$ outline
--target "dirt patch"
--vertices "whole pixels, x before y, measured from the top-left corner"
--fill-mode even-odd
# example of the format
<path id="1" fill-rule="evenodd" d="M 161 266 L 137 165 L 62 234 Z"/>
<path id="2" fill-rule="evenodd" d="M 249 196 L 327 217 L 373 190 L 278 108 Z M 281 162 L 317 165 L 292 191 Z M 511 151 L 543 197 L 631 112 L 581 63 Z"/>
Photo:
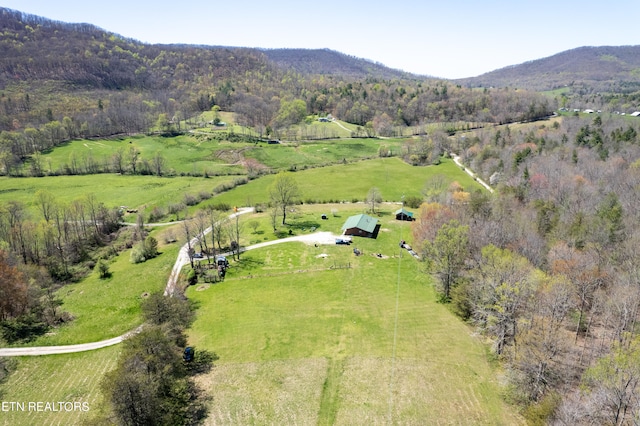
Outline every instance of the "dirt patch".
<path id="1" fill-rule="evenodd" d="M 379 253 L 372 253 L 371 255 L 379 259 L 388 259 L 389 257 L 389 256 Z"/>
<path id="2" fill-rule="evenodd" d="M 206 284 L 202 284 L 204 285 L 199 285 L 196 289 L 196 291 L 203 291 L 209 288 L 210 285 Z"/>

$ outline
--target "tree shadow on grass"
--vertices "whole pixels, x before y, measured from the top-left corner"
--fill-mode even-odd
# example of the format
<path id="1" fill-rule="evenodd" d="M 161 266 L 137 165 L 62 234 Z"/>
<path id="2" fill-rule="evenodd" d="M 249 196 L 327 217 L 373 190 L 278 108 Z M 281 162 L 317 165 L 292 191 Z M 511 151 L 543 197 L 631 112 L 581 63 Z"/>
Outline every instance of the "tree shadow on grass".
<path id="1" fill-rule="evenodd" d="M 287 224 L 288 228 L 294 231 L 302 230 L 303 231 L 309 230 L 313 228 L 316 229 L 320 227 L 321 225 L 320 223 L 314 220 L 304 220 L 302 221 L 291 221 L 293 222 Z"/>
<path id="2" fill-rule="evenodd" d="M 233 268 L 239 271 L 256 269 L 264 266 L 265 263 L 264 260 L 260 260 L 246 256 L 242 257 L 234 264 Z"/>

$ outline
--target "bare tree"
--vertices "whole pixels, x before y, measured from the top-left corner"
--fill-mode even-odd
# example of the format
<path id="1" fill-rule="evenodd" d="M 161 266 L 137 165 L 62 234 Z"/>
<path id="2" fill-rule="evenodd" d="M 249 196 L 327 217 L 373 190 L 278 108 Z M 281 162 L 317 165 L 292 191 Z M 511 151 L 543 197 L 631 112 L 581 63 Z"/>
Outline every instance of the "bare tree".
<path id="1" fill-rule="evenodd" d="M 369 191 L 366 198 L 366 201 L 370 208 L 371 213 L 375 214 L 376 212 L 376 206 L 382 202 L 382 196 L 379 189 L 376 187 L 372 187 Z"/>
<path id="2" fill-rule="evenodd" d="M 153 168 L 153 171 L 156 176 L 162 176 L 164 168 L 165 163 L 165 159 L 164 158 L 160 152 L 158 152 L 154 155 L 152 164 Z"/>
<path id="3" fill-rule="evenodd" d="M 128 159 L 131 172 L 131 173 L 135 175 L 137 170 L 137 166 L 140 153 L 138 149 L 133 146 L 132 145 L 129 149 L 129 153 Z"/>
<path id="4" fill-rule="evenodd" d="M 193 258 L 194 252 L 192 246 L 192 236 L 193 234 L 191 221 L 185 219 L 182 223 L 182 227 L 183 235 L 186 237 L 187 251 L 191 267 L 194 268 L 194 263 Z"/>
<path id="5" fill-rule="evenodd" d="M 275 176 L 275 180 L 270 189 L 270 196 L 272 204 L 280 208 L 283 216 L 282 223 L 284 226 L 286 223 L 286 218 L 287 208 L 296 202 L 300 195 L 298 186 L 295 180 L 291 174 L 286 172 L 282 172 Z"/>

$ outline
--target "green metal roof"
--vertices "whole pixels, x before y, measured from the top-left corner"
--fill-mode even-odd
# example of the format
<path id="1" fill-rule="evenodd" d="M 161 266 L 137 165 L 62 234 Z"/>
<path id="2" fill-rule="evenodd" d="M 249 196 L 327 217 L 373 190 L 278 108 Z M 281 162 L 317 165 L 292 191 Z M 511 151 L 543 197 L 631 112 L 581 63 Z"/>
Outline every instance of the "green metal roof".
<path id="1" fill-rule="evenodd" d="M 348 218 L 342 228 L 343 231 L 347 229 L 354 228 L 358 228 L 364 230 L 362 231 L 373 233 L 375 230 L 378 221 L 374 218 L 365 214 L 359 214 Z"/>
<path id="2" fill-rule="evenodd" d="M 405 208 L 402 208 L 394 212 L 394 215 L 399 215 L 397 214 L 403 213 L 407 216 L 412 218 L 414 213 L 404 209 Z"/>

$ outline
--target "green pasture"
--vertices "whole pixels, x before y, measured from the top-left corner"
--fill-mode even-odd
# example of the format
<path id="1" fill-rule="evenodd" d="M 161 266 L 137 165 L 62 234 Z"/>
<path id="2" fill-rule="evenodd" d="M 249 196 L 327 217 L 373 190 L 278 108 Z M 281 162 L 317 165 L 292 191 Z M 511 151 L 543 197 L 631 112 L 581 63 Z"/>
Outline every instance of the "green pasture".
<path id="1" fill-rule="evenodd" d="M 88 194 L 94 194 L 97 200 L 109 207 L 127 206 L 133 208 L 142 208 L 181 202 L 185 194 L 196 195 L 202 191 L 211 193 L 216 186 L 225 183 L 230 183 L 234 180 L 234 176 L 223 176 L 207 178 L 189 177 L 174 177 L 136 176 L 109 174 L 100 174 L 96 175 L 68 176 L 56 176 L 41 178 L 14 178 L 0 177 L 0 206 L 9 201 L 20 201 L 35 213 L 37 206 L 37 191 L 42 190 L 53 194 L 59 204 L 68 204 L 74 200 L 81 199 Z"/>
<path id="2" fill-rule="evenodd" d="M 263 164 L 269 165 L 272 169 L 287 169 L 291 170 L 343 162 L 350 162 L 361 159 L 378 157 L 379 146 L 383 145 L 399 153 L 401 149 L 401 141 L 384 141 L 373 139 L 349 139 L 337 141 L 336 140 L 278 144 L 274 145 L 260 145 L 261 149 L 248 150 L 245 156 L 253 158 Z"/>
<path id="3" fill-rule="evenodd" d="M 172 137 L 165 137 L 158 135 L 151 136 L 135 136 L 119 139 L 89 140 L 73 140 L 42 155 L 42 167 L 45 172 L 64 170 L 64 166 L 75 162 L 80 167 L 85 167 L 89 159 L 98 164 L 111 164 L 113 156 L 118 150 L 122 150 L 125 167 L 128 168 L 127 161 L 129 151 L 132 147 L 140 152 L 139 160 L 151 163 L 156 154 L 160 153 L 165 161 L 165 173 L 188 173 L 194 175 L 202 175 L 206 172 L 210 175 L 220 174 L 239 173 L 243 171 L 242 167 L 229 163 L 226 159 L 220 157 L 219 151 L 228 147 L 229 143 L 215 141 L 188 135 Z M 243 143 L 233 143 L 233 149 L 238 149 L 248 145 Z"/>
<path id="4" fill-rule="evenodd" d="M 190 343 L 216 352 L 220 357 L 217 368 L 199 380 L 213 394 L 209 424 L 443 424 L 517 424 L 521 420 L 502 402 L 496 374 L 486 357 L 485 347 L 443 304 L 439 304 L 430 280 L 419 262 L 397 246 L 400 239 L 411 241 L 410 222 L 396 222 L 391 214 L 399 205 L 386 203 L 378 217 L 382 225 L 378 239 L 358 239 L 350 246 L 284 243 L 243 253 L 240 262 L 234 262 L 223 284 L 190 286 L 186 295 L 198 303 L 197 319 L 189 333 Z M 291 207 L 286 226 L 279 225 L 275 235 L 267 213 L 242 215 L 242 245 L 288 236 L 328 230 L 338 234 L 348 215 L 364 212 L 368 207 L 360 202 L 372 186 L 378 187 L 384 199 L 397 203 L 404 196 L 419 195 L 428 180 L 440 174 L 447 183 L 457 181 L 468 191 L 481 187 L 448 159 L 437 166 L 413 167 L 396 158 L 378 158 L 320 168 L 296 169 L 295 174 L 304 204 Z M 58 293 L 64 302 L 61 309 L 74 315 L 75 320 L 30 343 L 36 345 L 72 344 L 107 339 L 124 333 L 140 325 L 140 302 L 146 293 L 163 290 L 181 242 L 160 247 L 161 256 L 141 264 L 131 264 L 127 250 L 110 262 L 111 278 L 101 281 L 95 272 L 81 282 L 63 287 Z M 77 400 L 90 401 L 90 413 L 0 413 L 0 424 L 89 424 L 95 412 L 103 409 L 98 384 L 105 371 L 113 367 L 119 349 L 113 348 L 71 355 L 20 359 L 18 369 L 1 389 L 3 401 Z M 92 193 L 108 206 L 152 207 L 181 201 L 185 193 L 197 194 L 233 180 L 233 176 L 209 178 L 98 175 L 36 178 L 0 178 L 0 204 L 17 199 L 35 209 L 35 194 L 40 188 L 53 193 L 62 204 Z M 243 206 L 266 202 L 274 175 L 266 175 L 205 202 Z M 339 156 L 342 150 L 358 152 L 373 148 L 357 146 L 375 141 L 352 141 L 339 147 L 330 147 L 312 161 Z M 264 146 L 251 152 L 265 151 L 279 162 L 285 146 Z M 300 144 L 296 150 L 306 155 L 325 143 L 315 145 Z M 165 228 L 152 233 L 160 241 Z M 357 246 L 364 254 L 356 257 L 352 251 Z M 335 200 L 334 204 L 307 204 Z M 248 224 L 257 220 L 256 230 Z"/>
<path id="5" fill-rule="evenodd" d="M 441 175 L 448 184 L 456 180 L 467 192 L 482 187 L 458 167 L 452 160 L 444 159 L 440 165 L 424 167 L 412 166 L 397 158 L 392 158 L 380 158 L 319 168 L 295 171 L 295 176 L 303 202 L 360 201 L 365 200 L 368 192 L 372 187 L 377 187 L 385 201 L 401 201 L 402 196 L 420 196 L 427 181 Z M 269 188 L 273 181 L 275 175 L 270 175 L 252 181 L 229 192 L 221 194 L 208 202 L 223 202 L 233 205 L 241 206 L 267 202 L 269 198 Z"/>
<path id="6" fill-rule="evenodd" d="M 410 237 L 410 223 L 397 222 L 387 209 L 380 219 L 382 227 L 377 239 L 355 238 L 352 246 L 316 246 L 297 242 L 285 243 L 245 252 L 240 262 L 234 263 L 223 284 L 190 286 L 187 296 L 199 304 L 196 320 L 189 332 L 189 341 L 197 347 L 213 350 L 220 356 L 218 367 L 200 381 L 215 396 L 208 424 L 394 424 L 519 424 L 518 416 L 501 399 L 496 373 L 487 359 L 484 345 L 437 298 L 429 277 L 425 275 L 419 262 L 398 246 L 398 241 Z M 355 246 L 364 253 L 360 256 L 352 254 Z M 358 211 L 344 211 L 345 217 Z"/>
<path id="7" fill-rule="evenodd" d="M 383 145 L 398 153 L 403 141 L 399 139 L 349 139 L 351 133 L 332 123 L 313 123 L 305 126 L 311 128 L 326 126 L 333 126 L 341 132 L 329 134 L 335 139 L 300 142 L 286 142 L 275 145 L 263 143 L 219 141 L 211 136 L 231 131 L 226 127 L 221 130 L 203 130 L 193 134 L 170 137 L 158 135 L 144 136 L 140 135 L 115 139 L 91 140 L 73 140 L 42 154 L 40 159 L 43 172 L 49 174 L 67 173 L 64 171 L 75 163 L 75 169 L 86 170 L 89 164 L 95 164 L 100 167 L 112 164 L 112 158 L 118 151 L 122 151 L 124 168 L 129 170 L 128 159 L 130 149 L 135 148 L 139 153 L 139 163 L 146 162 L 151 164 L 158 153 L 164 158 L 164 174 L 214 175 L 241 174 L 247 173 L 242 165 L 244 158 L 253 158 L 268 168 L 277 170 L 292 167 L 317 166 L 377 156 L 379 147 Z M 24 168 L 27 174 L 30 167 L 28 163 Z"/>
<path id="8" fill-rule="evenodd" d="M 71 354 L 48 356 L 18 358 L 17 370 L 11 375 L 7 383 L 0 388 L 0 401 L 24 403 L 25 410 L 0 411 L 0 425 L 7 426 L 56 425 L 68 425 L 89 424 L 106 409 L 99 385 L 104 374 L 114 368 L 120 352 L 119 345 L 98 350 Z M 78 403 L 83 409 L 78 410 L 44 411 L 46 402 L 63 402 Z M 42 411 L 29 410 L 29 402 L 35 403 L 42 402 Z"/>

